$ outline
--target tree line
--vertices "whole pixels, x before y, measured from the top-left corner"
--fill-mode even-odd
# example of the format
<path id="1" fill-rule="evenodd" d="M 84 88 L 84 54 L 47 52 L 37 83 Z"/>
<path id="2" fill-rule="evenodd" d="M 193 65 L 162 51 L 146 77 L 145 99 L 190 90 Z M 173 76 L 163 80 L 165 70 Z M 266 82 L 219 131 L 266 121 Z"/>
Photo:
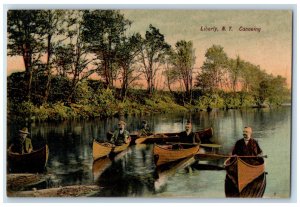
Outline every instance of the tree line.
<path id="1" fill-rule="evenodd" d="M 87 81 L 93 82 L 91 87 L 112 88 L 121 85 L 117 95 L 120 100 L 125 101 L 129 90 L 139 80 L 146 80 L 147 93 L 150 98 L 156 89 L 159 81 L 158 77 L 161 73 L 165 78 L 165 85 L 173 95 L 177 92 L 171 87 L 177 84 L 183 87 L 183 102 L 191 103 L 195 98 L 195 90 L 200 90 L 200 95 L 210 96 L 226 91 L 235 95 L 241 91 L 251 95 L 257 105 L 262 105 L 265 101 L 278 103 L 283 100 L 282 95 L 288 93 L 285 78 L 268 74 L 258 66 L 244 60 L 239 57 L 229 58 L 225 52 L 223 47 L 215 44 L 206 50 L 204 62 L 199 73 L 195 75 L 195 49 L 192 41 L 178 40 L 174 47 L 167 43 L 164 36 L 157 27 L 150 24 L 144 34 L 137 33 L 129 34 L 129 28 L 134 23 L 117 10 L 9 10 L 7 27 L 8 37 L 8 56 L 19 56 L 23 57 L 25 72 L 18 78 L 16 73 L 9 77 L 8 96 L 16 102 L 26 101 L 39 105 L 49 102 L 60 101 L 71 103 L 75 101 L 80 85 Z M 95 83 L 88 78 L 93 74 L 97 74 L 101 80 Z M 13 93 L 17 86 L 21 93 Z M 20 98 L 12 97 L 19 94 Z M 14 80 L 19 80 L 18 85 Z"/>

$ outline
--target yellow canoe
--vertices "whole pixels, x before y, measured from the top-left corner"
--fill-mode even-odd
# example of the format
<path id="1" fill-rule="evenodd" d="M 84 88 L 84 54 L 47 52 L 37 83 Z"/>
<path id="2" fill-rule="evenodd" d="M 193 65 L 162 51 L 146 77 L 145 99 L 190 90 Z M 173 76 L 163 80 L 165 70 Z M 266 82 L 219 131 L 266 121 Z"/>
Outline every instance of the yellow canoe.
<path id="1" fill-rule="evenodd" d="M 96 160 L 103 157 L 108 156 L 111 154 L 116 154 L 123 151 L 128 148 L 128 147 L 130 143 L 126 143 L 120 146 L 116 146 L 112 144 L 107 142 L 101 143 L 100 143 L 95 140 L 93 142 L 93 160 Z"/>
<path id="2" fill-rule="evenodd" d="M 200 148 L 200 146 L 198 145 L 187 145 L 182 149 L 172 149 L 172 145 L 160 145 L 154 144 L 153 153 L 156 166 L 159 166 L 168 163 L 178 160 L 183 159 L 196 154 Z"/>

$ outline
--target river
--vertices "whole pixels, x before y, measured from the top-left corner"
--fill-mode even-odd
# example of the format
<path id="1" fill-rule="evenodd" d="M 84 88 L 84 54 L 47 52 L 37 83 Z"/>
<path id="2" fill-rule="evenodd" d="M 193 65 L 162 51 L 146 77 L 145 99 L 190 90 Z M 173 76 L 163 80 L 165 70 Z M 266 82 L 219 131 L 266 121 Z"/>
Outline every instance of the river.
<path id="1" fill-rule="evenodd" d="M 46 174 L 51 174 L 51 180 L 47 184 L 47 188 L 52 187 L 83 184 L 97 184 L 105 188 L 96 196 L 104 197 L 119 196 L 132 197 L 162 197 L 225 198 L 224 188 L 225 170 L 203 170 L 196 168 L 191 168 L 180 169 L 159 178 L 153 160 L 153 145 L 134 145 L 112 162 L 108 160 L 103 160 L 93 165 L 91 144 L 93 139 L 106 140 L 106 131 L 111 131 L 117 127 L 118 118 L 100 120 L 71 121 L 44 123 L 34 123 L 29 126 L 33 145 L 36 149 L 47 143 L 50 151 Z M 212 126 L 214 134 L 211 140 L 221 145 L 220 153 L 229 154 L 236 141 L 242 137 L 243 126 L 251 126 L 253 130 L 253 136 L 258 142 L 264 153 L 269 158 L 265 159 L 267 175 L 267 183 L 264 198 L 288 198 L 290 194 L 291 114 L 291 106 L 286 106 L 278 108 L 274 108 L 231 110 L 214 110 L 210 112 L 203 112 L 180 114 L 161 114 L 142 117 L 126 117 L 127 129 L 131 132 L 138 130 L 142 120 L 146 119 L 155 133 L 166 132 L 178 132 L 183 130 L 187 119 L 192 119 L 194 132 Z M 8 141 L 23 126 L 16 123 L 9 123 L 7 129 Z M 212 163 L 222 166 L 222 162 Z"/>

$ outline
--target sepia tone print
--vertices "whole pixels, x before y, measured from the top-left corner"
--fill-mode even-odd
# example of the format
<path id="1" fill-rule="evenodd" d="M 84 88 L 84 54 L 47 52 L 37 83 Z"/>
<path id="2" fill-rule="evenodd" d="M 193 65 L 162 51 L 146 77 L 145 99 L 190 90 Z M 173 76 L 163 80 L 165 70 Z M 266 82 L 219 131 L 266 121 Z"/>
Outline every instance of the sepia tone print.
<path id="1" fill-rule="evenodd" d="M 291 137 L 292 10 L 68 10 L 46 10 L 8 10 L 7 15 L 7 173 L 7 197 L 101 197 L 210 198 L 290 198 Z"/>

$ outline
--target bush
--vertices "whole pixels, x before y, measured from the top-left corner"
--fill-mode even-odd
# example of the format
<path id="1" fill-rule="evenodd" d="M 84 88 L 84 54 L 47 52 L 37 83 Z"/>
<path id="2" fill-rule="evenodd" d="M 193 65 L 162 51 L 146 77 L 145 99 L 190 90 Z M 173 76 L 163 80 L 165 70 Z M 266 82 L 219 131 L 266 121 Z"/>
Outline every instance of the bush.
<path id="1" fill-rule="evenodd" d="M 201 96 L 201 97 L 198 102 L 196 102 L 198 107 L 201 109 L 214 108 L 223 108 L 224 106 L 224 99 L 217 94 L 212 94 L 214 95 L 207 95 Z"/>

